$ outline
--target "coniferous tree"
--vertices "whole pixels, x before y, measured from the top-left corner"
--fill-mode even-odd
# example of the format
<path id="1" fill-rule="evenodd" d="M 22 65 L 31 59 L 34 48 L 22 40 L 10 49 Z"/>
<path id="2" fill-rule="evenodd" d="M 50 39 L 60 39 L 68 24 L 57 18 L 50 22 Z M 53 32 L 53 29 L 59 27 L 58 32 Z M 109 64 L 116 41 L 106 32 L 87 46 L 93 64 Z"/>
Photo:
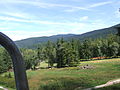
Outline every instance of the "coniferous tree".
<path id="1" fill-rule="evenodd" d="M 12 61 L 10 56 L 7 51 L 3 48 L 0 48 L 0 73 L 2 73 L 8 71 L 10 69 L 12 69 Z"/>
<path id="2" fill-rule="evenodd" d="M 118 31 L 117 35 L 120 36 L 120 27 L 117 27 L 117 33 Z"/>
<path id="3" fill-rule="evenodd" d="M 25 62 L 26 69 L 30 69 L 35 70 L 35 69 L 39 62 L 37 56 L 37 51 L 36 50 L 28 49 L 21 49 L 22 55 Z"/>
<path id="4" fill-rule="evenodd" d="M 92 51 L 91 45 L 91 41 L 89 40 L 85 40 L 83 43 L 82 52 L 83 50 L 83 55 L 84 59 L 90 59 L 92 56 L 91 50 Z"/>
<path id="5" fill-rule="evenodd" d="M 45 61 L 46 56 L 46 52 L 45 47 L 44 47 L 40 45 L 39 46 L 37 49 L 37 56 L 40 62 Z"/>
<path id="6" fill-rule="evenodd" d="M 79 55 L 78 57 L 79 53 L 78 55 L 78 49 L 77 48 L 74 40 L 73 40 L 69 43 L 70 44 L 66 46 L 68 47 L 67 54 L 67 63 L 68 61 L 67 65 L 70 66 L 77 66 L 79 63 Z"/>
<path id="7" fill-rule="evenodd" d="M 4 62 L 3 57 L 3 48 L 0 48 L 0 73 L 6 72 L 7 71 L 7 67 Z"/>
<path id="8" fill-rule="evenodd" d="M 62 37 L 62 39 L 57 41 L 57 46 L 56 51 L 57 57 L 56 55 L 57 59 L 57 67 L 59 68 L 67 66 L 77 66 L 79 62 L 78 50 L 75 40 L 71 39 L 73 40 L 71 42 L 65 41 L 63 39 Z"/>
<path id="9" fill-rule="evenodd" d="M 120 57 L 120 27 L 117 27 L 117 35 L 118 37 L 117 38 L 119 46 L 118 54 Z"/>
<path id="10" fill-rule="evenodd" d="M 5 66 L 6 64 L 7 70 L 12 69 L 12 60 L 8 52 L 4 49 L 3 50 L 3 55 L 2 55 Z"/>
<path id="11" fill-rule="evenodd" d="M 64 67 L 66 64 L 66 53 L 65 42 L 62 37 L 61 39 L 57 41 L 56 52 L 57 66 L 59 68 Z"/>
<path id="12" fill-rule="evenodd" d="M 119 44 L 116 42 L 112 42 L 114 43 L 110 44 L 109 48 L 110 46 L 110 55 L 108 56 L 112 56 L 115 57 L 118 53 L 119 48 Z"/>
<path id="13" fill-rule="evenodd" d="M 46 47 L 46 54 L 48 62 L 48 67 L 52 67 L 55 61 L 56 56 L 56 52 L 54 46 L 52 42 L 48 41 Z"/>

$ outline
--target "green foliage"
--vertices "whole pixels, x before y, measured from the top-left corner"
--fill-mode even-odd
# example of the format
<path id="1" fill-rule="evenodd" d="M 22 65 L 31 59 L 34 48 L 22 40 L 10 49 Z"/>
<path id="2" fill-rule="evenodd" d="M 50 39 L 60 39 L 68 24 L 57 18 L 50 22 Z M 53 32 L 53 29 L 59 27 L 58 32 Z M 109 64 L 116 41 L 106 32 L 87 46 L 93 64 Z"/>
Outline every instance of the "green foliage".
<path id="1" fill-rule="evenodd" d="M 115 57 L 118 53 L 119 48 L 119 44 L 117 42 L 113 42 L 109 47 L 110 47 L 109 50 L 110 48 L 110 52 L 108 52 L 112 55 L 109 55 Z"/>
<path id="2" fill-rule="evenodd" d="M 79 59 L 78 54 L 78 49 L 76 47 L 75 40 L 73 40 L 70 42 L 64 41 L 63 38 L 60 40 L 58 40 L 56 50 L 58 51 L 56 51 L 57 65 L 58 69 L 59 68 L 67 66 L 73 67 L 71 66 L 77 66 L 79 62 L 79 61 L 78 57 Z"/>
<path id="3" fill-rule="evenodd" d="M 21 49 L 22 55 L 25 62 L 26 69 L 30 69 L 35 70 L 37 65 L 39 64 L 39 61 L 37 55 L 37 51 L 30 49 Z"/>
<path id="4" fill-rule="evenodd" d="M 7 71 L 12 68 L 12 61 L 8 53 L 4 48 L 0 48 L 0 73 L 6 72 Z"/>
<path id="5" fill-rule="evenodd" d="M 22 47 L 21 51 L 25 62 L 26 69 L 30 69 L 35 70 L 38 65 L 43 61 L 48 63 L 48 67 L 53 67 L 53 64 L 57 63 L 57 67 L 59 68 L 64 67 L 70 67 L 77 66 L 79 63 L 80 59 L 89 60 L 94 57 L 105 57 L 109 58 L 114 57 L 118 57 L 120 54 L 120 37 L 115 35 L 110 34 L 105 38 L 95 39 L 97 40 L 89 39 L 82 41 L 84 42 L 79 42 L 81 41 L 74 39 L 69 40 L 71 41 L 65 41 L 63 38 L 59 39 L 58 39 L 57 43 L 52 43 L 54 42 L 49 41 L 45 44 L 43 45 L 39 45 L 37 50 L 29 49 L 23 49 Z M 0 73 L 2 73 L 8 71 L 10 69 L 12 69 L 12 64 L 11 59 L 8 53 L 5 49 L 1 48 L 0 49 Z"/>
<path id="6" fill-rule="evenodd" d="M 67 63 L 66 64 L 71 67 L 78 66 L 79 62 L 79 56 L 78 52 L 77 43 L 76 44 L 77 41 L 73 39 L 72 40 L 70 43 L 69 41 L 66 47 L 67 51 L 66 55 L 67 53 Z"/>
<path id="7" fill-rule="evenodd" d="M 89 32 L 83 34 L 79 34 L 77 35 L 73 34 L 59 35 L 55 35 L 48 37 L 35 37 L 37 38 L 33 37 L 35 38 L 30 38 L 22 40 L 16 41 L 15 43 L 21 48 L 33 48 L 31 49 L 36 48 L 36 45 L 44 43 L 48 43 L 46 42 L 49 41 L 55 42 L 59 39 L 63 37 L 65 40 L 71 40 L 73 38 L 78 39 L 82 41 L 87 40 L 85 39 L 92 38 L 93 39 L 102 38 L 100 37 L 104 38 L 109 34 L 116 34 L 117 33 L 116 26 L 119 27 L 120 27 L 120 24 L 107 28 L 103 29 L 101 29 Z"/>
<path id="8" fill-rule="evenodd" d="M 57 41 L 56 49 L 56 53 L 57 65 L 58 68 L 63 67 L 65 66 L 66 62 L 66 51 L 65 44 L 66 44 L 63 39 L 62 37 L 62 39 Z"/>
<path id="9" fill-rule="evenodd" d="M 89 40 L 85 40 L 83 43 L 82 48 L 83 58 L 86 59 L 90 59 L 92 56 L 91 49 L 92 51 L 91 45 L 91 41 Z"/>
<path id="10" fill-rule="evenodd" d="M 48 58 L 46 58 L 48 61 L 48 67 L 52 67 L 55 61 L 56 57 L 56 50 L 52 42 L 48 41 L 46 45 L 46 49 L 45 47 L 46 51 L 46 57 Z"/>
<path id="11" fill-rule="evenodd" d="M 63 67 L 67 67 L 68 65 L 68 67 L 77 66 L 79 64 L 79 60 L 82 59 L 87 60 L 91 60 L 91 58 L 98 57 L 107 57 L 105 58 L 118 57 L 116 56 L 120 55 L 120 43 L 119 39 L 120 40 L 118 36 L 111 34 L 109 35 L 105 38 L 100 38 L 95 40 L 91 39 L 84 40 L 83 42 L 79 42 L 81 41 L 74 39 L 69 40 L 71 41 L 65 41 L 63 38 L 59 39 L 58 40 L 56 44 L 53 43 L 49 41 L 48 42 L 47 44 L 43 46 L 38 49 L 38 56 L 43 62 L 43 60 L 47 62 L 48 62 L 48 67 L 52 67 L 54 63 L 57 63 L 57 67 L 59 68 Z"/>
<path id="12" fill-rule="evenodd" d="M 117 35 L 120 36 L 120 27 L 117 27 L 117 33 L 118 31 Z"/>
<path id="13" fill-rule="evenodd" d="M 40 45 L 37 50 L 38 51 L 38 55 L 37 53 L 39 59 L 41 62 L 44 61 L 48 63 L 48 67 L 53 67 L 54 62 L 55 64 L 56 54 L 56 50 L 54 44 L 52 42 L 48 41 L 47 44 L 46 44 L 43 46 Z"/>

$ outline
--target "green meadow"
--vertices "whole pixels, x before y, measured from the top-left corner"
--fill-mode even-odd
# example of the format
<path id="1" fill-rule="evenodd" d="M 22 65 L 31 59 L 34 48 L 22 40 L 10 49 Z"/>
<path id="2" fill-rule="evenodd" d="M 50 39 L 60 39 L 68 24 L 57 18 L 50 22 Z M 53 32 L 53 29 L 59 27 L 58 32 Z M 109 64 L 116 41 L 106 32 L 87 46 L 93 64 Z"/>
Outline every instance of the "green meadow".
<path id="1" fill-rule="evenodd" d="M 98 85 L 104 84 L 109 81 L 111 80 L 118 79 L 120 78 L 120 58 L 116 58 L 112 59 L 98 60 L 93 61 L 89 61 L 81 62 L 79 66 L 77 67 L 69 67 L 57 69 L 58 68 L 46 69 L 41 69 L 33 71 L 32 70 L 28 70 L 27 73 L 30 90 L 73 90 L 79 87 L 82 89 L 92 87 Z M 9 73 L 5 73 L 0 76 L 0 85 L 10 88 L 14 88 L 9 90 L 14 90 L 15 86 L 14 80 L 13 73 L 10 74 L 12 74 L 12 78 L 8 78 L 4 76 Z M 120 84 L 118 84 L 104 88 L 101 89 L 105 90 L 111 90 L 116 89 L 114 90 L 120 89 Z M 47 66 L 44 62 L 43 64 L 42 62 L 41 67 L 45 67 Z"/>

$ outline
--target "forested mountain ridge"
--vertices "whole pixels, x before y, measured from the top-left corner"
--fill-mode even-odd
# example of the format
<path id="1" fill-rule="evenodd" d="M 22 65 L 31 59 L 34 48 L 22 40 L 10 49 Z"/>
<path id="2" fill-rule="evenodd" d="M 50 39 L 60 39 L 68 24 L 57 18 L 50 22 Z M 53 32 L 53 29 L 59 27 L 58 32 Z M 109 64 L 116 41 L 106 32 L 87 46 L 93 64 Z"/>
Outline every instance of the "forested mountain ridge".
<path id="1" fill-rule="evenodd" d="M 116 34 L 117 32 L 116 27 L 120 27 L 120 24 L 116 24 L 118 25 L 115 25 L 111 27 L 102 29 L 96 30 L 82 34 L 77 34 L 79 35 L 73 34 L 65 34 L 55 35 L 47 37 L 48 36 L 40 37 L 35 37 L 21 40 L 17 41 L 14 42 L 19 46 L 17 47 L 24 48 L 31 48 L 35 47 L 35 45 L 42 43 L 46 43 L 48 41 L 56 42 L 58 40 L 56 39 L 63 38 L 66 40 L 72 39 L 73 38 L 81 40 L 84 40 L 88 38 L 94 38 L 92 39 L 100 38 L 101 36 L 101 38 L 105 37 L 109 34 Z"/>
<path id="2" fill-rule="evenodd" d="M 36 46 L 38 44 L 42 43 L 46 43 L 48 41 L 56 42 L 58 38 L 59 39 L 63 37 L 64 39 L 68 39 L 68 38 L 76 36 L 73 34 L 61 34 L 59 35 L 48 36 L 40 37 L 35 37 L 21 40 L 17 41 L 14 42 L 16 43 L 18 47 L 23 48 L 32 48 Z"/>
<path id="3" fill-rule="evenodd" d="M 78 39 L 83 40 L 87 38 L 93 38 L 93 39 L 106 37 L 108 34 L 116 34 L 117 32 L 116 27 L 120 27 L 120 24 L 107 28 L 96 30 L 89 32 L 79 35 L 77 35 L 73 38 L 80 38 Z"/>

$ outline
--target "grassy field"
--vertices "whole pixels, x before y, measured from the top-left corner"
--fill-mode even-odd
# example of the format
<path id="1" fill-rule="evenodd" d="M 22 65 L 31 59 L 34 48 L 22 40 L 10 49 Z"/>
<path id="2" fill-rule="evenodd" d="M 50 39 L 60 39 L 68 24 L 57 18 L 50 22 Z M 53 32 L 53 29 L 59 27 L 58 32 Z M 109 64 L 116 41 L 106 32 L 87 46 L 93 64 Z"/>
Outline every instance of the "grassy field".
<path id="1" fill-rule="evenodd" d="M 91 61 L 81 62 L 80 66 L 78 67 L 63 68 L 59 69 L 54 68 L 52 69 L 42 69 L 34 71 L 29 70 L 27 72 L 29 83 L 30 90 L 73 90 L 78 87 L 81 87 L 81 89 L 91 87 L 98 85 L 103 84 L 111 80 L 117 79 L 120 78 L 120 58 L 115 58 L 117 59 L 113 59 L 99 60 Z M 105 88 L 101 88 L 104 90 L 116 90 L 120 89 L 120 84 L 118 84 Z M 0 80 L 0 84 L 3 85 L 10 86 L 7 84 L 11 84 L 9 83 L 13 82 L 13 78 L 11 78 L 8 83 L 6 80 L 6 83 L 1 83 L 2 81 Z M 0 76 L 0 77 L 4 77 L 4 75 Z M 14 85 L 10 85 L 12 87 L 14 87 Z M 45 64 L 42 66 L 46 66 Z"/>

